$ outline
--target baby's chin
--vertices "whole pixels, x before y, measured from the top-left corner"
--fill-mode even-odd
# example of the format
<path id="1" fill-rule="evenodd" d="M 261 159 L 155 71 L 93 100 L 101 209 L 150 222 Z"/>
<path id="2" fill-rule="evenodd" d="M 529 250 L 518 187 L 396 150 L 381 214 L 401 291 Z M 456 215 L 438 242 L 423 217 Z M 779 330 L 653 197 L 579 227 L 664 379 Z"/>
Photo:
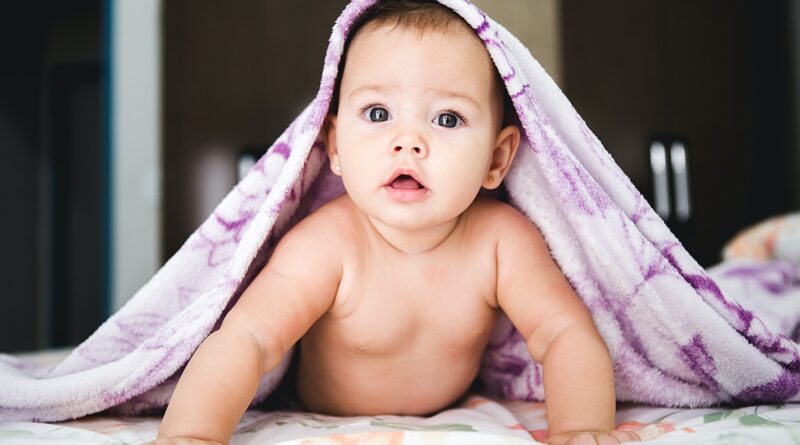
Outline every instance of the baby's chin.
<path id="1" fill-rule="evenodd" d="M 434 228 L 441 225 L 450 223 L 456 219 L 458 215 L 445 218 L 418 217 L 415 215 L 405 215 L 392 217 L 392 215 L 370 215 L 372 219 L 380 222 L 385 226 L 396 230 L 417 231 Z"/>
<path id="2" fill-rule="evenodd" d="M 380 223 L 386 227 L 397 230 L 414 231 L 419 231 L 434 228 L 443 225 L 449 224 L 456 220 L 463 211 L 454 210 L 444 211 L 441 207 L 433 211 L 427 206 L 412 206 L 376 206 L 367 210 L 362 209 L 372 220 Z"/>
<path id="3" fill-rule="evenodd" d="M 447 202 L 429 197 L 418 202 L 405 203 L 393 202 L 389 197 L 383 197 L 379 199 L 374 196 L 355 196 L 348 192 L 352 202 L 359 210 L 373 222 L 394 230 L 413 231 L 422 231 L 444 225 L 452 224 L 460 215 L 466 211 L 470 204 L 467 200 L 451 200 Z"/>

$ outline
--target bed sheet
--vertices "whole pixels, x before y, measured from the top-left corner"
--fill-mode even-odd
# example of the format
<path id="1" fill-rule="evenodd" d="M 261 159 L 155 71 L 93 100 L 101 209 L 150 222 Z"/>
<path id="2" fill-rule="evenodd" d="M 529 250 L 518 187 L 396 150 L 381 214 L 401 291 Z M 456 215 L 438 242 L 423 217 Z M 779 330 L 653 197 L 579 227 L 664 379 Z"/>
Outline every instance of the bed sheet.
<path id="1" fill-rule="evenodd" d="M 284 445 L 425 444 L 534 444 L 546 438 L 545 410 L 543 403 L 495 400 L 478 395 L 470 395 L 458 406 L 429 417 L 398 416 L 338 417 L 295 411 L 248 411 L 240 423 L 231 441 L 231 445 L 280 444 Z M 800 404 L 766 405 L 732 409 L 715 408 L 683 409 L 629 405 L 622 404 L 617 412 L 617 429 L 636 431 L 651 444 L 800 444 Z M 36 444 L 138 444 L 155 438 L 160 421 L 160 417 L 126 417 L 96 415 L 76 420 L 58 423 L 0 422 L 0 443 L 25 445 Z"/>

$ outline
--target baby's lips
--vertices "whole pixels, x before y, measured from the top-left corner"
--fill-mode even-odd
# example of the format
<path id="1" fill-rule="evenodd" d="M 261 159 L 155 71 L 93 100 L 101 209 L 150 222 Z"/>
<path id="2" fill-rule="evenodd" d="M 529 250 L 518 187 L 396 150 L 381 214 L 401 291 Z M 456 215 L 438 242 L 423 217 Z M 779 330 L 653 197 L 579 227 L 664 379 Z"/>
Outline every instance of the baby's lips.
<path id="1" fill-rule="evenodd" d="M 405 175 L 402 175 L 396 179 L 392 182 L 391 187 L 398 189 L 416 190 L 424 188 L 419 182 L 409 176 Z"/>
<path id="2" fill-rule="evenodd" d="M 390 186 L 400 175 L 405 175 L 409 176 L 419 183 L 423 188 L 428 188 L 421 179 L 419 174 L 415 170 L 406 168 L 398 168 L 391 174 L 388 180 L 385 184 L 385 186 Z"/>

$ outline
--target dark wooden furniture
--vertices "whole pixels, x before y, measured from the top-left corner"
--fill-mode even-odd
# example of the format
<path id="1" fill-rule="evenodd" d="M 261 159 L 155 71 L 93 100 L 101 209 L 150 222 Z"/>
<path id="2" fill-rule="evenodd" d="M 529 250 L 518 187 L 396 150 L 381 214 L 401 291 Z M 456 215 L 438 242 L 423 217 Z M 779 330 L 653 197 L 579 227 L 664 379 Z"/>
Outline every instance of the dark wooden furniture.
<path id="1" fill-rule="evenodd" d="M 673 141 L 683 143 L 688 163 L 690 214 L 687 220 L 676 214 L 675 176 L 668 173 L 670 197 L 668 225 L 702 266 L 718 263 L 722 244 L 742 228 L 768 216 L 800 208 L 796 180 L 797 146 L 791 129 L 796 118 L 792 103 L 788 1 L 760 2 L 752 0 L 562 0 L 565 93 L 638 189 L 655 205 L 654 180 L 651 165 L 651 144 L 663 140 L 668 155 Z"/>

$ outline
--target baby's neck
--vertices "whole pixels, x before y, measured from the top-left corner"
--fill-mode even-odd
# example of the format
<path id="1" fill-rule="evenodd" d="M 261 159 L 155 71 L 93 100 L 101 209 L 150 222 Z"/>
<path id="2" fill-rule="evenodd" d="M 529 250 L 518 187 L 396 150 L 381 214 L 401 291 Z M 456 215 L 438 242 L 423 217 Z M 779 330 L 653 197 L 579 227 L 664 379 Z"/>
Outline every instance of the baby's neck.
<path id="1" fill-rule="evenodd" d="M 430 228 L 412 230 L 393 227 L 387 225 L 367 215 L 367 219 L 369 223 L 378 235 L 392 247 L 404 253 L 411 254 L 420 254 L 432 251 L 443 243 L 453 234 L 461 219 L 461 215 L 450 221 Z"/>

